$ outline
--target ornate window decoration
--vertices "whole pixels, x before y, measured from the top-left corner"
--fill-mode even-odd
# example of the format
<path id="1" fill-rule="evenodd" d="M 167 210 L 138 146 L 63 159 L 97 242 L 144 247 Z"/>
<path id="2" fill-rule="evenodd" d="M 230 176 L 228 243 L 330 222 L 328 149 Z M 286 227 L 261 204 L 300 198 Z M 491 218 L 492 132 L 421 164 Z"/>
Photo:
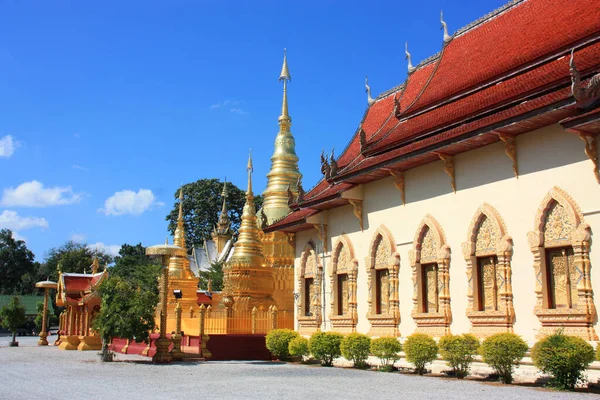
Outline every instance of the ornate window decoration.
<path id="1" fill-rule="evenodd" d="M 334 330 L 343 333 L 354 332 L 357 321 L 357 306 L 356 302 L 357 290 L 356 286 L 358 269 L 358 261 L 355 259 L 353 246 L 346 235 L 342 235 L 337 241 L 334 247 L 330 278 L 331 280 L 331 312 L 330 317 L 332 324 Z"/>
<path id="2" fill-rule="evenodd" d="M 398 326 L 400 322 L 398 291 L 398 280 L 400 257 L 396 250 L 395 240 L 387 228 L 381 225 L 374 234 L 369 249 L 369 256 L 365 259 L 368 287 L 368 308 L 367 317 L 371 324 L 371 329 L 369 333 L 372 336 L 399 336 Z"/>
<path id="3" fill-rule="evenodd" d="M 450 306 L 449 280 L 450 248 L 446 243 L 445 235 L 438 222 L 430 215 L 426 215 L 417 230 L 413 243 L 413 249 L 409 253 L 410 263 L 412 268 L 413 284 L 413 301 L 414 305 L 412 316 L 417 326 L 416 332 L 428 334 L 432 336 L 439 337 L 450 333 L 450 325 L 452 318 Z"/>
<path id="4" fill-rule="evenodd" d="M 585 222 L 580 209 L 568 194 L 558 187 L 554 187 L 546 196 L 539 207 L 535 220 L 535 230 L 528 233 L 528 241 L 534 256 L 534 266 L 536 281 L 536 300 L 535 312 L 542 325 L 538 337 L 552 333 L 558 329 L 563 329 L 565 334 L 578 336 L 586 340 L 597 341 L 598 337 L 593 327 L 596 314 L 590 277 L 589 247 L 590 243 L 590 227 Z"/>
<path id="5" fill-rule="evenodd" d="M 469 227 L 467 241 L 462 244 L 462 249 L 467 265 L 468 293 L 468 306 L 467 315 L 472 324 L 471 332 L 480 337 L 486 337 L 499 332 L 512 332 L 515 315 L 514 310 L 511 277 L 512 238 L 506 234 L 506 225 L 495 208 L 485 202 L 476 212 Z"/>
<path id="6" fill-rule="evenodd" d="M 300 296 L 300 300 L 297 309 L 297 317 L 299 325 L 299 330 L 301 334 L 311 334 L 320 328 L 322 320 L 321 301 L 321 293 L 322 287 L 321 283 L 322 275 L 322 266 L 319 262 L 319 260 L 314 243 L 310 240 L 306 245 L 302 254 L 300 272 L 298 280 L 298 285 Z"/>

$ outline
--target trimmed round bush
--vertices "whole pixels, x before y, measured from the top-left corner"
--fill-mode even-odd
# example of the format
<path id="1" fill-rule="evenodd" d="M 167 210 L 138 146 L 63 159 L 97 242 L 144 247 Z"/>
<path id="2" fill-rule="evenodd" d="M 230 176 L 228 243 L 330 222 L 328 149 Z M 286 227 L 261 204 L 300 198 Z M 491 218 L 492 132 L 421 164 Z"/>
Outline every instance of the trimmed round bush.
<path id="1" fill-rule="evenodd" d="M 596 351 L 596 360 L 599 361 L 600 361 L 600 342 L 597 346 Z"/>
<path id="2" fill-rule="evenodd" d="M 531 356 L 535 366 L 539 368 L 543 373 L 550 375 L 549 387 L 550 386 L 556 389 L 573 391 L 578 383 L 586 383 L 586 378 L 584 372 L 594 359 L 595 355 L 593 347 L 583 339 L 577 337 L 564 335 L 560 332 L 546 337 L 535 344 L 532 350 Z"/>
<path id="3" fill-rule="evenodd" d="M 525 355 L 528 349 L 528 345 L 520 336 L 513 333 L 498 333 L 485 339 L 479 350 L 484 362 L 491 366 L 498 375 L 502 383 L 508 384 L 512 383 L 513 377 L 514 367 L 519 365 L 520 361 Z"/>
<path id="4" fill-rule="evenodd" d="M 296 357 L 306 357 L 310 354 L 308 347 L 308 339 L 303 337 L 299 336 L 290 341 L 288 349 L 290 355 Z"/>
<path id="5" fill-rule="evenodd" d="M 381 365 L 380 370 L 387 371 L 393 371 L 393 364 L 400 359 L 399 353 L 402 349 L 401 343 L 394 337 L 379 337 L 371 341 L 370 350 L 372 354 L 380 359 Z"/>
<path id="6" fill-rule="evenodd" d="M 403 346 L 407 361 L 411 363 L 415 366 L 415 372 L 422 376 L 426 371 L 425 366 L 434 361 L 437 357 L 438 351 L 438 347 L 435 341 L 430 336 L 423 334 L 414 334 L 409 336 Z"/>
<path id="7" fill-rule="evenodd" d="M 316 359 L 320 360 L 323 366 L 333 366 L 333 359 L 340 356 L 341 352 L 340 348 L 343 335 L 335 332 L 315 332 L 311 337 L 309 341 L 309 351 Z"/>
<path id="8" fill-rule="evenodd" d="M 286 360 L 289 355 L 289 344 L 294 338 L 300 337 L 298 333 L 290 329 L 274 329 L 269 332 L 266 337 L 266 345 L 267 349 L 271 352 L 273 356 L 277 357 L 281 360 Z"/>
<path id="9" fill-rule="evenodd" d="M 439 342 L 440 355 L 447 361 L 448 365 L 452 368 L 453 372 L 458 379 L 462 379 L 468 375 L 470 367 L 478 350 L 480 344 L 478 339 L 474 335 L 468 334 L 461 335 L 447 335 L 441 338 Z"/>
<path id="10" fill-rule="evenodd" d="M 366 361 L 369 355 L 371 340 L 369 336 L 358 333 L 351 333 L 343 338 L 340 345 L 341 354 L 345 358 L 352 361 L 355 368 L 363 368 L 367 366 Z"/>

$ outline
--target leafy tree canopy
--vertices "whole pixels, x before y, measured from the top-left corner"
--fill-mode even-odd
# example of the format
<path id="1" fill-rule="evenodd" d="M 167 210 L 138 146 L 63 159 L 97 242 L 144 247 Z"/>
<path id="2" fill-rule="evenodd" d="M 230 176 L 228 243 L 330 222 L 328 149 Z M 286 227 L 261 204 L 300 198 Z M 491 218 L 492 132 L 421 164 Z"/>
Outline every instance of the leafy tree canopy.
<path id="1" fill-rule="evenodd" d="M 103 341 L 103 360 L 110 360 L 106 356 L 109 352 L 108 345 L 112 339 L 116 337 L 133 340 L 140 342 L 148 342 L 150 333 L 155 327 L 154 310 L 158 302 L 158 293 L 151 290 L 142 290 L 127 280 L 117 276 L 111 276 L 99 286 L 99 293 L 102 299 L 100 310 L 93 323 L 93 327 L 100 335 Z"/>
<path id="2" fill-rule="evenodd" d="M 47 252 L 45 261 L 41 266 L 38 272 L 38 279 L 45 279 L 48 277 L 55 282 L 58 278 L 57 267 L 60 264 L 62 272 L 73 273 L 90 273 L 93 259 L 97 253 L 99 259 L 99 263 L 102 268 L 113 261 L 113 257 L 104 251 L 91 249 L 85 244 L 75 243 L 77 242 L 69 241 L 59 247 L 53 248 Z"/>
<path id="3" fill-rule="evenodd" d="M 135 245 L 126 244 L 122 245 L 118 256 L 115 257 L 115 265 L 109 269 L 109 275 L 124 279 L 135 287 L 139 287 L 143 290 L 150 290 L 157 293 L 158 289 L 157 280 L 161 269 L 160 260 L 151 258 L 145 255 L 146 248 L 139 243 Z"/>
<path id="4" fill-rule="evenodd" d="M 195 182 L 184 185 L 174 193 L 175 201 L 172 211 L 165 217 L 169 224 L 168 228 L 172 235 L 176 228 L 179 206 L 179 190 L 183 189 L 184 200 L 183 207 L 183 216 L 185 224 L 186 244 L 189 252 L 193 247 L 197 248 L 204 246 L 204 240 L 211 240 L 211 234 L 218 221 L 222 205 L 222 197 L 223 183 L 218 179 L 201 179 Z M 227 200 L 228 214 L 232 224 L 232 229 L 236 232 L 240 224 L 245 200 L 245 191 L 228 182 L 227 187 Z M 262 205 L 262 196 L 255 195 L 255 204 L 257 211 Z"/>
<path id="5" fill-rule="evenodd" d="M 1 229 L 0 234 L 0 294 L 30 293 L 34 288 L 29 286 L 33 280 L 32 277 L 36 271 L 36 264 L 34 261 L 34 255 L 26 246 L 25 242 L 21 240 L 15 240 L 11 231 L 7 229 Z"/>
<path id="6" fill-rule="evenodd" d="M 200 279 L 202 287 L 206 288 L 209 280 L 211 281 L 213 291 L 221 291 L 223 288 L 223 284 L 224 270 L 223 272 L 224 263 L 220 262 L 215 262 L 211 264 L 209 269 L 205 271 L 199 271 Z"/>
<path id="7" fill-rule="evenodd" d="M 16 332 L 18 328 L 19 328 L 27 322 L 25 311 L 25 307 L 21 303 L 18 297 L 16 296 L 11 299 L 11 301 L 0 310 L 0 319 L 3 327 L 7 329 L 13 333 L 13 344 L 16 340 Z"/>

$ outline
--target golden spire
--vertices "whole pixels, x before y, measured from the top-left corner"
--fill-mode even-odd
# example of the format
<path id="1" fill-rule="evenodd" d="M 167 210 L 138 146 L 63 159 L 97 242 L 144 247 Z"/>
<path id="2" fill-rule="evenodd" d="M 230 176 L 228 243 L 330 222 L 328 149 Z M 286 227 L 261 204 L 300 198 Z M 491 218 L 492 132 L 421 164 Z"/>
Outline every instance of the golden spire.
<path id="1" fill-rule="evenodd" d="M 193 279 L 194 276 L 190 269 L 190 265 L 187 253 L 185 237 L 185 229 L 183 217 L 183 189 L 180 189 L 179 196 L 179 210 L 177 222 L 177 226 L 174 233 L 173 244 L 186 250 L 186 255 L 184 256 L 175 255 L 170 258 L 169 263 L 169 277 L 172 279 Z M 168 238 L 167 236 L 166 244 L 168 244 Z"/>
<path id="2" fill-rule="evenodd" d="M 217 251 L 220 255 L 228 240 L 232 238 L 231 224 L 230 220 L 228 216 L 227 205 L 227 199 L 228 195 L 227 190 L 227 182 L 226 179 L 223 185 L 223 190 L 221 195 L 223 199 L 222 208 L 217 225 L 215 226 L 211 235 L 217 247 Z"/>
<path id="3" fill-rule="evenodd" d="M 298 158 L 295 152 L 295 141 L 293 136 L 290 131 L 291 121 L 288 110 L 287 85 L 291 78 L 288 66 L 286 52 L 284 48 L 284 58 L 279 81 L 283 81 L 283 92 L 282 113 L 278 120 L 279 124 L 279 131 L 275 140 L 275 150 L 271 159 L 271 169 L 267 176 L 268 181 L 267 186 L 263 194 L 264 201 L 262 210 L 258 215 L 266 215 L 268 224 L 286 215 L 290 212 L 288 205 L 288 196 L 287 192 L 288 184 L 293 194 L 297 196 L 297 183 L 298 179 L 301 175 L 298 169 Z"/>
<path id="4" fill-rule="evenodd" d="M 185 235 L 185 231 L 183 217 L 183 190 L 181 187 L 179 194 L 179 212 L 177 222 L 177 226 L 174 233 L 174 237 L 173 244 L 182 248 L 186 248 Z"/>
<path id="5" fill-rule="evenodd" d="M 99 267 L 99 262 L 98 255 L 96 254 L 93 260 L 92 267 L 92 274 L 94 274 L 98 273 Z"/>
<path id="6" fill-rule="evenodd" d="M 264 259 L 261 242 L 259 238 L 259 230 L 257 226 L 257 220 L 252 189 L 252 174 L 253 168 L 251 154 L 250 154 L 247 166 L 248 176 L 248 188 L 246 192 L 246 200 L 241 218 L 241 226 L 240 224 L 238 239 L 235 244 L 233 254 L 229 265 L 252 266 L 262 266 Z"/>

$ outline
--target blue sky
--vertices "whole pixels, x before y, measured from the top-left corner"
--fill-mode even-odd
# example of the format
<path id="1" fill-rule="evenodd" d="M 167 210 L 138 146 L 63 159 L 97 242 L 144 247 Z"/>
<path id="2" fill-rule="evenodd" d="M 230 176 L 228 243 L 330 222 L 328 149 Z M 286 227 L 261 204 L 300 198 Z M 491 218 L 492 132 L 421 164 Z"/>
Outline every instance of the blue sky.
<path id="1" fill-rule="evenodd" d="M 245 189 L 248 148 L 253 148 L 255 192 L 264 190 L 280 112 L 282 87 L 278 80 L 285 46 L 292 80 L 289 86 L 289 106 L 305 189 L 319 180 L 319 155 L 322 149 L 342 151 L 361 120 L 366 107 L 364 77 L 368 74 L 373 96 L 405 81 L 404 41 L 408 41 L 414 64 L 440 50 L 442 42 L 438 12 L 443 9 L 450 33 L 504 4 L 505 0 L 327 2 L 327 0 L 294 2 L 270 1 L 0 1 L 0 227 L 12 227 L 42 261 L 46 251 L 71 239 L 116 250 L 123 243 L 157 244 L 163 241 L 167 230 L 165 218 L 174 201 L 174 191 L 182 184 L 205 178 L 226 178 Z"/>

